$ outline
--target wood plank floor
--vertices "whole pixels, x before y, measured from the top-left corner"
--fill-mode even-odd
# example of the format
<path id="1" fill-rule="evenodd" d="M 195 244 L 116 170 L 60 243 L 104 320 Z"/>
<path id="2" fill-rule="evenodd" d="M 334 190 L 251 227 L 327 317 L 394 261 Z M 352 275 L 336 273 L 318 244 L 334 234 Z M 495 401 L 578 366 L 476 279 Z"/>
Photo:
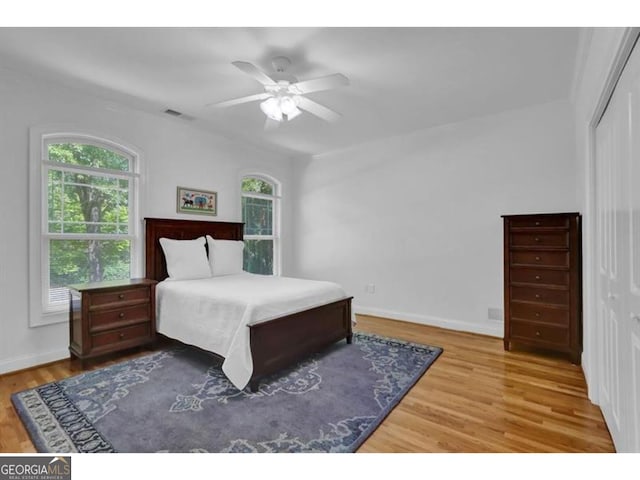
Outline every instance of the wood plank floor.
<path id="1" fill-rule="evenodd" d="M 444 352 L 399 404 L 360 448 L 358 452 L 613 452 L 614 448 L 599 408 L 588 401 L 582 369 L 564 359 L 523 351 L 503 352 L 502 339 L 359 315 L 357 330 L 443 347 Z M 0 377 L 0 452 L 36 452 L 10 401 L 11 393 L 77 374 L 77 366 L 66 360 Z M 120 361 L 126 357 L 119 356 L 90 366 L 96 368 Z M 147 353 L 143 351 L 134 353 L 130 357 Z"/>

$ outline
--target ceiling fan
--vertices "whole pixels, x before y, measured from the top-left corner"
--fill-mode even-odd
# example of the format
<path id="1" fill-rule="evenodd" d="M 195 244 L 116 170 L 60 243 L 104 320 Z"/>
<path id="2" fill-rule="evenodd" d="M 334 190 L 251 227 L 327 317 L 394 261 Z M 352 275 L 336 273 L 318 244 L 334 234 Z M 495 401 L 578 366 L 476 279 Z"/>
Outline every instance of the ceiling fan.
<path id="1" fill-rule="evenodd" d="M 252 77 L 264 86 L 265 92 L 225 101 L 207 104 L 218 108 L 228 107 L 250 102 L 262 100 L 260 108 L 267 117 L 265 129 L 277 128 L 283 121 L 291 121 L 305 111 L 328 122 L 337 121 L 342 115 L 304 96 L 309 93 L 332 89 L 337 87 L 349 85 L 349 78 L 339 73 L 308 80 L 298 81 L 296 77 L 286 72 L 291 63 L 287 57 L 277 56 L 272 59 L 272 64 L 275 70 L 273 74 L 267 74 L 249 62 L 237 61 L 231 63 L 236 67 Z"/>

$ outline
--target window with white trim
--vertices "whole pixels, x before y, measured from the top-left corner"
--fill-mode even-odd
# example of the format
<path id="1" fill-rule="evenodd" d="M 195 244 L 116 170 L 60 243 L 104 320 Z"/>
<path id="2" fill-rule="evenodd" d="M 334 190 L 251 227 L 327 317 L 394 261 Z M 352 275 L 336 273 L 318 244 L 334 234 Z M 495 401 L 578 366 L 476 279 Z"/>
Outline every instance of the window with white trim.
<path id="1" fill-rule="evenodd" d="M 108 141 L 91 137 L 67 135 L 44 135 L 42 146 L 42 290 L 43 312 L 53 312 L 68 308 L 68 291 L 66 287 L 70 284 L 130 278 L 136 254 L 136 231 L 134 220 L 137 216 L 137 190 L 136 155 Z"/>
<path id="2" fill-rule="evenodd" d="M 242 200 L 242 220 L 244 224 L 244 270 L 248 272 L 267 275 L 279 275 L 280 248 L 279 235 L 279 223 L 278 219 L 280 194 L 279 189 L 279 183 L 275 180 L 263 175 L 249 175 L 242 178 L 241 194 Z"/>

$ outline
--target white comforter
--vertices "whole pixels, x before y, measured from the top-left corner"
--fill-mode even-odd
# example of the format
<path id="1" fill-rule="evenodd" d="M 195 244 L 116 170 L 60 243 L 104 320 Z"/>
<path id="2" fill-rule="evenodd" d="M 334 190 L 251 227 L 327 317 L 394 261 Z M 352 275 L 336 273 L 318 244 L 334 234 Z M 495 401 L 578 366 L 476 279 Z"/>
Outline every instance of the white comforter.
<path id="1" fill-rule="evenodd" d="M 244 389 L 253 373 L 253 366 L 250 349 L 249 325 L 346 298 L 346 293 L 339 285 L 331 282 L 306 280 L 284 277 L 265 276 L 243 273 L 196 280 L 163 281 L 157 285 L 157 330 L 164 335 L 218 354 L 225 358 L 222 369 L 231 382 L 239 389 Z"/>

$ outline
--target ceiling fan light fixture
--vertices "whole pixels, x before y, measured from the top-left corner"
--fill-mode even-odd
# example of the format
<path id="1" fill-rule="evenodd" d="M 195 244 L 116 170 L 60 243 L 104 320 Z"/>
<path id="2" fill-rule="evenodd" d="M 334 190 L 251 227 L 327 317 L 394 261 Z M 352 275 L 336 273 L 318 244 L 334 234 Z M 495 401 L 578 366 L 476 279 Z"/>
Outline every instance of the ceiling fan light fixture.
<path id="1" fill-rule="evenodd" d="M 278 99 L 271 97 L 266 100 L 260 104 L 260 108 L 266 116 L 273 120 L 280 122 L 283 120 L 283 113 L 280 106 Z"/>
<path id="2" fill-rule="evenodd" d="M 287 115 L 289 117 L 297 111 L 299 112 L 298 107 L 297 109 L 297 104 L 293 98 L 289 96 L 281 96 L 280 99 L 280 108 L 283 114 Z"/>
<path id="3" fill-rule="evenodd" d="M 289 113 L 286 113 L 287 117 L 287 120 L 290 121 L 292 120 L 298 116 L 302 113 L 302 111 L 296 107 Z"/>

